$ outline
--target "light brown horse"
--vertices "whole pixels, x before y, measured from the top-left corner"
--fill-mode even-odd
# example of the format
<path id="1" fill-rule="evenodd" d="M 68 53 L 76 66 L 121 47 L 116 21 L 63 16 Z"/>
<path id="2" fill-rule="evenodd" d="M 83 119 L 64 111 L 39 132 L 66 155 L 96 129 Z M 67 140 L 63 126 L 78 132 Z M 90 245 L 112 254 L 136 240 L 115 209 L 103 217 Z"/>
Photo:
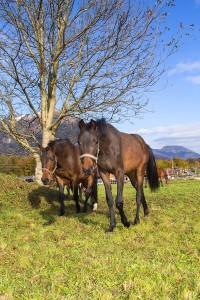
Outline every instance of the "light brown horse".
<path id="1" fill-rule="evenodd" d="M 119 131 L 114 127 L 106 122 L 104 118 L 96 121 L 92 120 L 88 123 L 85 123 L 82 119 L 79 123 L 80 132 L 78 140 L 81 154 L 80 158 L 82 163 L 83 171 L 89 175 L 94 171 L 97 166 L 105 187 L 107 203 L 109 208 L 110 216 L 110 224 L 107 230 L 109 232 L 113 231 L 116 225 L 116 220 L 113 205 L 114 204 L 110 180 L 110 174 L 112 174 L 116 177 L 117 183 L 117 188 L 116 207 L 118 208 L 123 225 L 129 227 L 131 223 L 127 219 L 123 207 L 123 197 L 124 175 L 128 176 L 133 186 L 136 190 L 136 205 L 137 203 L 136 214 L 134 224 L 138 224 L 140 221 L 139 215 L 140 205 L 143 204 L 144 215 L 147 215 L 149 211 L 148 208 L 143 190 L 143 183 L 145 170 L 147 170 L 147 176 L 151 190 L 155 190 L 159 187 L 159 183 L 155 159 L 152 151 L 150 148 L 139 135 L 123 133 Z"/>
<path id="2" fill-rule="evenodd" d="M 160 185 L 163 186 L 163 180 L 165 180 L 165 183 L 168 184 L 170 183 L 170 181 L 168 177 L 167 172 L 162 168 L 157 168 L 158 177 L 160 182 Z M 148 182 L 148 180 L 146 174 L 145 175 L 144 181 L 145 187 L 146 189 Z"/>
<path id="3" fill-rule="evenodd" d="M 170 181 L 168 177 L 167 172 L 162 168 L 157 168 L 158 175 L 160 182 L 160 183 L 163 187 L 163 180 L 165 180 L 165 183 L 168 184 L 170 183 Z"/>
<path id="4" fill-rule="evenodd" d="M 76 205 L 76 211 L 80 212 L 79 196 L 78 193 L 79 183 L 81 182 L 86 189 L 85 196 L 86 197 L 83 211 L 86 212 L 87 210 L 87 203 L 90 196 L 91 196 L 93 203 L 93 210 L 97 210 L 97 176 L 95 171 L 89 175 L 83 173 L 79 157 L 80 155 L 78 146 L 73 145 L 69 139 L 59 140 L 49 142 L 48 146 L 44 148 L 40 146 L 41 154 L 42 170 L 43 174 L 41 179 L 44 185 L 49 185 L 55 177 L 58 184 L 59 190 L 60 215 L 64 215 L 65 210 L 64 207 L 64 186 L 71 184 L 72 185 L 73 195 Z"/>

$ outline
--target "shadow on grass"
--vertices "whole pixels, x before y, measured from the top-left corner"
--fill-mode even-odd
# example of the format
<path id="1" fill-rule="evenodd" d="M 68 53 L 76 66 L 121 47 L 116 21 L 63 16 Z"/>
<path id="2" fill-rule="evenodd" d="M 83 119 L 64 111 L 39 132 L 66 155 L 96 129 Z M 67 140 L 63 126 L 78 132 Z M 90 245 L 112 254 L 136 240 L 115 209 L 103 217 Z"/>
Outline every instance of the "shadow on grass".
<path id="1" fill-rule="evenodd" d="M 75 203 L 73 199 L 73 195 L 66 195 L 65 202 L 64 201 L 65 207 L 65 216 L 59 216 L 60 206 L 58 198 L 59 193 L 58 190 L 53 189 L 49 187 L 44 186 L 40 186 L 32 190 L 29 194 L 28 199 L 33 209 L 41 209 L 40 214 L 45 221 L 44 226 L 47 226 L 55 223 L 58 216 L 62 218 L 70 218 L 68 217 L 78 218 L 79 222 L 84 224 L 99 225 L 99 221 L 93 218 L 88 218 L 88 214 L 96 215 L 97 214 L 105 215 L 105 212 L 101 211 L 93 212 L 90 206 L 88 205 L 88 213 L 76 213 L 76 208 Z M 80 199 L 79 202 L 82 208 L 83 208 L 84 199 Z M 47 206 L 48 204 L 48 208 L 46 208 Z"/>

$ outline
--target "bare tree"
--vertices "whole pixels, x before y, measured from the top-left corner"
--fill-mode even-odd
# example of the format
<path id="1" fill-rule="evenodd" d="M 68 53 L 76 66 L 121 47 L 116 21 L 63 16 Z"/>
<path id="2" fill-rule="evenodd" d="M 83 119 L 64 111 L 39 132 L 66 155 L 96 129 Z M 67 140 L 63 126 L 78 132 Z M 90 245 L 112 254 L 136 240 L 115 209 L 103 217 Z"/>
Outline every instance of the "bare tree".
<path id="1" fill-rule="evenodd" d="M 164 71 L 163 64 L 164 60 L 177 49 L 179 39 L 168 35 L 168 29 L 166 24 L 167 10 L 172 6 L 174 1 L 155 1 L 97 0 L 5 0 L 0 2 L 0 100 L 0 121 L 2 126 L 9 134 L 35 157 L 37 164 L 36 170 L 40 173 L 40 162 L 39 151 L 30 141 L 38 142 L 34 131 L 24 132 L 18 128 L 18 120 L 29 113 L 40 123 L 42 134 L 42 143 L 45 147 L 50 140 L 54 138 L 61 121 L 67 116 L 97 117 L 103 114 L 111 119 L 116 117 L 124 119 L 137 114 L 145 107 L 146 103 L 141 96 L 154 85 Z"/>

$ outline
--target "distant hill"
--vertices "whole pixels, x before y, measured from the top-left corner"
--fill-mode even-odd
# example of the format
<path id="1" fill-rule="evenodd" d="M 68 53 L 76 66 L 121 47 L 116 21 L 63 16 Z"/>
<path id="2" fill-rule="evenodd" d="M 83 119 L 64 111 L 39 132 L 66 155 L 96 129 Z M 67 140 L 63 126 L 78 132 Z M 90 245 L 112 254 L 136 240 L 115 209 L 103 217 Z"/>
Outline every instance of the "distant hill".
<path id="1" fill-rule="evenodd" d="M 71 117 L 70 116 L 63 119 L 56 133 L 56 138 L 64 139 L 69 138 L 74 145 L 77 141 L 79 130 L 78 124 L 79 118 Z M 17 126 L 19 131 L 23 134 L 29 135 L 31 138 L 31 134 L 34 133 L 38 140 L 40 144 L 42 140 L 41 127 L 38 121 L 33 115 L 27 114 L 17 118 Z M 20 156 L 25 155 L 29 155 L 29 152 L 23 148 L 20 144 L 16 143 L 9 135 L 0 128 L 0 154 L 18 155 Z M 29 141 L 32 145 L 35 145 L 35 141 L 30 138 Z"/>
<path id="2" fill-rule="evenodd" d="M 197 153 L 186 148 L 182 146 L 174 145 L 170 146 L 165 146 L 161 149 L 153 149 L 154 154 L 157 160 L 158 159 L 171 159 L 176 157 L 177 158 L 186 159 L 184 160 L 191 158 L 195 159 L 200 158 L 200 154 Z"/>

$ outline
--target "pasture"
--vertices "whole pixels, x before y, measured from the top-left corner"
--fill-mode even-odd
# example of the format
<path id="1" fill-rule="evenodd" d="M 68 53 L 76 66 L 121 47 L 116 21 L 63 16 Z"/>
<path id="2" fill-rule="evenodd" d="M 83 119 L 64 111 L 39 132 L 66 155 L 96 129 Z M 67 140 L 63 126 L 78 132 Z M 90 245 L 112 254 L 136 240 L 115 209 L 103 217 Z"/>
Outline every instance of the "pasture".
<path id="1" fill-rule="evenodd" d="M 151 193 L 148 187 L 144 191 L 151 212 L 147 217 L 143 217 L 143 210 L 140 211 L 141 223 L 126 229 L 121 223 L 116 209 L 117 227 L 113 233 L 105 233 L 108 223 L 108 212 L 103 185 L 98 186 L 99 204 L 97 213 L 75 214 L 75 203 L 69 199 L 65 201 L 65 216 L 58 217 L 59 207 L 57 200 L 58 191 L 45 187 L 41 187 L 33 183 L 27 183 L 14 177 L 0 174 L 0 284 L 0 300 L 24 299 L 39 300 L 79 300 L 111 300 L 118 300 L 157 299 L 170 300 L 174 299 L 193 300 L 200 299 L 200 264 L 199 260 L 200 228 L 199 208 L 200 202 L 200 180 L 191 180 L 173 181 L 167 186 L 161 187 L 159 191 Z M 133 222 L 135 215 L 135 193 L 130 184 L 126 183 L 124 191 L 124 209 L 128 218 Z M 115 185 L 113 185 L 113 193 L 115 193 Z"/>

